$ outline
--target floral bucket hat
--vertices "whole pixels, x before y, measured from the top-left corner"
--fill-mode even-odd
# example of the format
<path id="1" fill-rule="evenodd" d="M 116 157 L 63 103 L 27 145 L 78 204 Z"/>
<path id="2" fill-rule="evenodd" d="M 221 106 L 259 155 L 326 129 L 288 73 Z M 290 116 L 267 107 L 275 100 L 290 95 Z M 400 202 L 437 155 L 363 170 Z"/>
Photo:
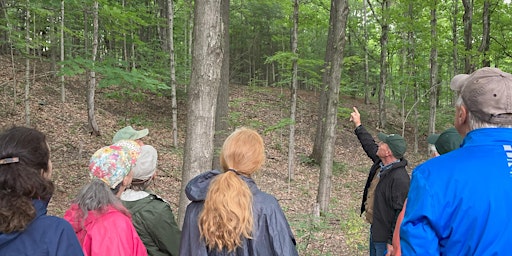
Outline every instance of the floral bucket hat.
<path id="1" fill-rule="evenodd" d="M 90 159 L 89 169 L 91 177 L 100 179 L 113 189 L 117 187 L 130 172 L 134 166 L 141 151 L 141 147 L 137 142 L 130 140 L 122 140 L 112 145 L 103 147 L 95 152 Z"/>

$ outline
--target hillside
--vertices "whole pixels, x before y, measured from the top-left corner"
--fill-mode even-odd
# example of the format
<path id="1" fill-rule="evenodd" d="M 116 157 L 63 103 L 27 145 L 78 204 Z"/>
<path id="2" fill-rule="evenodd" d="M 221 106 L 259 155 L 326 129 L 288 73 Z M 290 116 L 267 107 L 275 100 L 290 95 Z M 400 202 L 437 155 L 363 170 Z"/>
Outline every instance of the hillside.
<path id="1" fill-rule="evenodd" d="M 266 144 L 267 161 L 262 170 L 254 178 L 262 190 L 276 196 L 285 212 L 298 241 L 298 247 L 301 255 L 367 255 L 368 226 L 358 214 L 362 191 L 371 162 L 360 147 L 348 117 L 339 119 L 335 156 L 336 163 L 332 183 L 330 210 L 325 218 L 316 222 L 311 219 L 312 206 L 316 199 L 319 167 L 309 165 L 306 157 L 311 151 L 316 125 L 318 94 L 310 91 L 300 91 L 298 97 L 296 141 L 297 162 L 294 181 L 287 182 L 287 166 L 288 128 L 276 129 L 267 133 L 262 131 L 287 117 L 289 92 L 285 89 L 265 87 L 232 86 L 230 93 L 230 115 L 233 128 L 244 125 L 255 128 L 262 133 Z M 86 86 L 83 78 L 66 78 L 66 103 L 60 101 L 60 80 L 51 76 L 45 63 L 37 63 L 30 96 L 31 125 L 48 135 L 54 169 L 53 179 L 57 188 L 49 208 L 50 214 L 61 216 L 80 187 L 89 180 L 87 168 L 89 157 L 99 148 L 110 143 L 114 132 L 128 124 L 138 129 L 149 128 L 150 132 L 145 141 L 159 150 L 159 175 L 152 189 L 170 202 L 174 211 L 177 212 L 181 175 L 186 110 L 185 97 L 182 92 L 179 101 L 179 126 L 180 148 L 172 148 L 170 98 L 164 96 L 148 93 L 143 101 L 139 102 L 107 97 L 108 89 L 97 89 L 95 106 L 97 120 L 102 136 L 91 136 L 87 121 Z M 24 86 L 24 62 L 17 63 L 16 79 L 18 84 L 14 92 L 14 80 L 9 57 L 0 55 L 0 65 L 5 68 L 0 71 L 1 90 L 0 99 L 0 126 L 25 125 Z M 361 100 L 342 96 L 340 103 L 345 108 L 359 107 L 363 122 L 375 135 L 377 105 L 364 105 Z M 406 156 L 410 162 L 409 170 L 424 159 L 409 152 Z M 393 118 L 389 118 L 392 127 L 402 127 L 398 122 L 393 125 Z M 413 136 L 406 134 L 406 139 Z"/>

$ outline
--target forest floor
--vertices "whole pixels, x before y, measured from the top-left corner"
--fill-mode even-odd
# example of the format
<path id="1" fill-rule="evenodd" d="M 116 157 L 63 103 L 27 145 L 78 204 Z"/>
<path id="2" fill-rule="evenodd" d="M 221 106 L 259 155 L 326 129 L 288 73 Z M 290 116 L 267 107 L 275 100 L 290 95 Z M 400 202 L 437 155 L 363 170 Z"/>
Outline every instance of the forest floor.
<path id="1" fill-rule="evenodd" d="M 341 96 L 338 104 L 345 109 L 338 119 L 337 134 L 329 211 L 319 219 L 312 218 L 318 189 L 319 167 L 311 164 L 307 156 L 311 153 L 316 126 L 319 95 L 313 91 L 299 91 L 296 118 L 296 157 L 295 180 L 288 182 L 288 127 L 269 129 L 289 116 L 289 90 L 271 87 L 237 86 L 230 87 L 230 123 L 232 127 L 247 126 L 257 129 L 263 135 L 266 145 L 267 160 L 263 169 L 253 177 L 261 189 L 275 196 L 279 201 L 295 234 L 300 255 L 368 255 L 368 226 L 359 215 L 361 196 L 371 162 L 362 149 L 353 131 L 353 126 L 349 119 L 349 114 L 353 106 L 358 106 L 363 123 L 373 135 L 377 134 L 378 105 L 374 104 L 365 105 L 363 99 Z M 62 216 L 81 186 L 88 182 L 89 176 L 87 169 L 89 158 L 96 150 L 111 143 L 112 137 L 117 130 L 129 124 L 137 129 L 148 128 L 151 132 L 144 139 L 145 143 L 152 145 L 159 151 L 159 175 L 151 189 L 169 201 L 174 212 L 177 213 L 179 198 L 187 106 L 182 87 L 178 94 L 179 148 L 173 148 L 172 134 L 171 97 L 146 92 L 142 101 L 129 100 L 125 97 L 107 97 L 112 89 L 96 89 L 95 114 L 102 136 L 92 136 L 88 125 L 86 99 L 86 86 L 84 77 L 66 78 L 66 102 L 61 102 L 60 79 L 52 76 L 47 64 L 37 63 L 35 71 L 31 71 L 30 106 L 30 117 L 31 125 L 47 134 L 52 153 L 54 172 L 52 178 L 56 185 L 56 190 L 49 207 L 49 214 Z M 16 63 L 16 79 L 14 79 L 10 57 L 0 55 L 0 66 L 4 67 L 0 72 L 0 128 L 26 124 L 24 61 Z M 389 133 L 400 133 L 399 113 L 390 106 L 388 110 Z M 423 154 L 406 153 L 410 171 L 426 157 L 426 145 L 419 145 Z M 405 139 L 413 137 L 406 130 Z M 423 135 L 419 142 L 424 142 L 427 135 Z"/>

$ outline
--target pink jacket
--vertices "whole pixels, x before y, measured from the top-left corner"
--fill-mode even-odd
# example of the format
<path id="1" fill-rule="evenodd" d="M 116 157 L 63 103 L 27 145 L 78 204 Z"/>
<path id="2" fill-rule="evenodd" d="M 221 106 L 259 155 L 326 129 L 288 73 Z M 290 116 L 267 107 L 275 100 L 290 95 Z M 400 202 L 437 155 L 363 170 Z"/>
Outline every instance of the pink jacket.
<path id="1" fill-rule="evenodd" d="M 147 256 L 147 252 L 132 223 L 131 218 L 120 211 L 110 206 L 103 214 L 96 211 L 89 211 L 87 218 L 82 222 L 78 217 L 81 211 L 77 204 L 72 204 L 65 214 L 63 218 L 70 222 L 78 238 L 84 252 L 85 256 L 121 255 L 124 256 Z"/>

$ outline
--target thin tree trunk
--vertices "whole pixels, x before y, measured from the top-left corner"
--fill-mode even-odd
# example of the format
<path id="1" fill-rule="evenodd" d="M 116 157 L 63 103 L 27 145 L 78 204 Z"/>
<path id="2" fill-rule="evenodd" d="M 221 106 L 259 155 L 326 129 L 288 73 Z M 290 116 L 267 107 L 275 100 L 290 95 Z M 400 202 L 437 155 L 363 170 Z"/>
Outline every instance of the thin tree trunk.
<path id="1" fill-rule="evenodd" d="M 325 130 L 322 159 L 320 166 L 320 171 L 319 184 L 317 198 L 317 202 L 321 213 L 327 212 L 329 205 L 331 189 L 334 146 L 336 137 L 337 112 L 341 75 L 341 70 L 343 58 L 343 54 L 345 39 L 345 31 L 348 15 L 348 0 L 331 0 L 335 3 L 331 5 L 336 11 L 335 19 L 333 22 L 334 27 L 333 45 L 334 46 L 333 53 L 332 65 L 330 69 L 329 90 L 328 96 L 327 111 L 325 126 Z"/>
<path id="2" fill-rule="evenodd" d="M 365 70 L 364 81 L 364 90 L 365 104 L 370 104 L 370 90 L 369 79 L 369 75 L 368 46 L 368 41 L 369 43 L 368 37 L 367 18 L 367 14 L 366 16 L 367 11 L 366 0 L 363 0 L 363 19 L 364 41 L 364 66 Z"/>
<path id="3" fill-rule="evenodd" d="M 388 52 L 387 46 L 388 42 L 388 31 L 389 33 L 388 15 L 390 8 L 390 0 L 382 0 L 382 11 L 381 30 L 380 47 L 381 45 L 380 64 L 380 77 L 379 100 L 379 128 L 385 128 L 387 120 L 386 115 L 385 95 L 387 82 L 388 62 L 387 58 Z"/>
<path id="4" fill-rule="evenodd" d="M 61 63 L 65 60 L 64 53 L 64 44 L 64 31 L 65 5 L 65 1 L 63 0 L 61 2 L 61 19 L 60 40 L 60 59 Z M 66 101 L 65 80 L 65 76 L 61 75 L 60 79 L 61 83 L 61 101 L 64 102 Z M 62 63 L 60 67 L 62 71 L 64 67 Z"/>
<path id="5" fill-rule="evenodd" d="M 482 40 L 479 49 L 478 49 L 482 56 L 482 66 L 485 67 L 489 67 L 490 65 L 489 49 L 490 41 L 490 25 L 491 27 L 490 18 L 490 1 L 488 0 L 484 0 L 484 7 L 482 21 L 483 30 L 482 31 Z"/>
<path id="6" fill-rule="evenodd" d="M 473 8 L 473 0 L 462 0 L 464 7 L 463 24 L 464 22 L 464 36 L 465 54 L 464 52 L 465 57 L 465 61 L 464 72 L 467 74 L 472 73 L 474 69 L 472 62 L 471 49 L 472 51 L 472 30 Z"/>
<path id="7" fill-rule="evenodd" d="M 213 169 L 219 169 L 221 168 L 219 159 L 220 151 L 224 141 L 227 137 L 229 133 L 229 124 L 228 120 L 229 106 L 230 62 L 230 54 L 229 49 L 230 49 L 229 26 L 230 17 L 229 13 L 230 5 L 230 0 L 221 0 L 221 11 L 222 23 L 224 27 L 223 42 L 223 46 L 222 46 L 224 54 L 221 71 L 221 82 L 218 95 L 215 122 L 214 149 L 214 157 L 212 165 Z"/>
<path id="8" fill-rule="evenodd" d="M 291 122 L 290 127 L 289 141 L 288 156 L 288 175 L 289 181 L 294 180 L 295 158 L 295 124 L 296 118 L 297 98 L 298 80 L 297 82 L 298 64 L 297 48 L 298 40 L 298 33 L 299 11 L 299 4 L 298 0 L 293 0 L 293 27 L 291 39 L 291 50 L 294 57 L 292 61 L 292 73 L 291 96 L 291 103 L 290 118 Z"/>
<path id="9" fill-rule="evenodd" d="M 173 27 L 174 15 L 173 4 L 173 0 L 167 0 L 167 13 L 168 17 L 167 22 L 167 27 L 169 56 L 170 78 L 171 95 L 172 121 L 173 141 L 173 145 L 176 149 L 178 146 L 178 112 L 176 94 L 176 81 L 175 68 L 176 62 L 175 64 L 174 42 L 173 38 L 174 36 Z"/>
<path id="10" fill-rule="evenodd" d="M 221 81 L 221 71 L 223 59 L 222 41 L 222 37 L 224 33 L 222 24 L 221 13 L 221 0 L 206 0 L 195 2 L 194 10 L 194 35 L 192 67 L 190 86 L 188 94 L 188 105 L 186 137 L 183 162 L 180 199 L 178 217 L 179 226 L 182 227 L 186 208 L 189 202 L 184 192 L 186 186 L 190 179 L 197 175 L 202 171 L 210 169 L 212 165 L 213 149 L 213 142 L 215 127 L 215 116 L 218 92 Z"/>
<path id="11" fill-rule="evenodd" d="M 452 55 L 453 62 L 452 77 L 458 74 L 459 74 L 458 53 L 458 36 L 457 32 L 458 24 L 457 20 L 458 8 L 458 4 L 459 0 L 453 0 L 453 4 L 452 23 L 452 46 L 453 50 Z"/>
<path id="12" fill-rule="evenodd" d="M 24 101 L 25 105 L 25 122 L 26 126 L 30 126 L 31 122 L 30 103 L 30 42 L 31 44 L 30 35 L 30 15 L 31 15 L 29 7 L 30 7 L 30 0 L 26 0 L 26 6 L 25 29 L 25 49 L 26 53 L 25 58 L 25 95 Z"/>
<path id="13" fill-rule="evenodd" d="M 101 136 L 95 117 L 95 108 L 94 106 L 95 102 L 94 97 L 95 99 L 96 77 L 96 73 L 94 67 L 96 60 L 98 45 L 98 31 L 99 27 L 98 22 L 99 17 L 98 16 L 98 11 L 99 7 L 98 5 L 98 1 L 94 1 L 93 18 L 93 35 L 92 50 L 92 54 L 93 70 L 89 70 L 89 80 L 87 100 L 88 113 L 88 117 L 89 125 L 92 130 L 92 134 L 97 136 Z"/>
<path id="14" fill-rule="evenodd" d="M 438 66 L 437 57 L 438 59 L 437 38 L 437 13 L 436 15 L 437 7 L 437 0 L 434 0 L 433 8 L 431 10 L 431 19 L 430 23 L 431 27 L 431 42 L 430 65 L 430 113 L 428 134 L 432 134 L 435 133 L 436 119 L 437 97 L 437 92 L 436 88 L 437 86 Z"/>

